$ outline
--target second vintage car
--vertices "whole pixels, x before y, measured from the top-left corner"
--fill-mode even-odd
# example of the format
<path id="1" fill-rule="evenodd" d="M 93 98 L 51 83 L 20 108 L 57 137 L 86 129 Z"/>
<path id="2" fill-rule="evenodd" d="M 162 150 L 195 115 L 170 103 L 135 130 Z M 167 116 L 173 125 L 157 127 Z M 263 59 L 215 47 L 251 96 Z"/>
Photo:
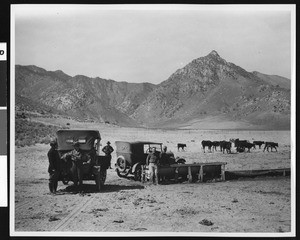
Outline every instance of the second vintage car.
<path id="1" fill-rule="evenodd" d="M 146 163 L 146 159 L 152 148 L 156 146 L 156 150 L 160 153 L 162 152 L 162 143 L 155 142 L 139 141 L 134 142 L 116 141 L 116 152 L 117 156 L 116 167 L 116 171 L 119 177 L 123 177 L 132 178 L 137 181 L 141 181 L 142 179 L 143 168 L 145 167 Z M 182 159 L 175 159 L 173 152 L 167 152 L 167 160 L 169 164 L 182 163 L 186 161 Z"/>

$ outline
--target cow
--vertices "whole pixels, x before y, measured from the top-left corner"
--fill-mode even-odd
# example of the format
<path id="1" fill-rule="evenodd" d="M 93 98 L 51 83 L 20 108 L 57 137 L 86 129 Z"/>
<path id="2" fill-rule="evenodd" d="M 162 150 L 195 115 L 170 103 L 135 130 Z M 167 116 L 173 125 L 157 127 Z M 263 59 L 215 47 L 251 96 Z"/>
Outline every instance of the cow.
<path id="1" fill-rule="evenodd" d="M 247 148 L 249 150 L 246 152 L 250 152 L 251 147 L 252 148 L 256 149 L 255 144 L 247 142 L 242 144 L 244 148 Z"/>
<path id="2" fill-rule="evenodd" d="M 278 143 L 272 142 L 265 142 L 265 146 L 263 152 L 267 149 L 268 153 L 269 151 L 270 146 L 271 148 L 271 153 L 274 147 L 277 153 L 277 148 L 275 147 L 278 147 Z"/>
<path id="3" fill-rule="evenodd" d="M 225 141 L 220 141 L 220 145 L 219 143 L 220 147 L 220 150 L 223 151 L 223 155 L 224 153 L 224 152 L 226 149 L 227 153 L 231 153 L 231 144 L 232 146 L 231 142 Z"/>
<path id="4" fill-rule="evenodd" d="M 217 151 L 216 147 L 219 146 L 220 146 L 220 141 L 213 141 L 212 144 L 212 149 L 216 151 Z"/>
<path id="5" fill-rule="evenodd" d="M 253 141 L 253 145 L 254 144 L 259 146 L 259 149 L 261 149 L 262 144 L 266 143 L 263 141 Z"/>
<path id="6" fill-rule="evenodd" d="M 250 142 L 247 140 L 232 139 L 229 141 L 234 142 L 237 152 L 244 152 L 247 144 L 248 143 Z"/>
<path id="7" fill-rule="evenodd" d="M 181 147 L 182 151 L 184 151 L 184 148 L 188 146 L 185 144 L 179 143 L 177 144 L 178 152 Z"/>
<path id="8" fill-rule="evenodd" d="M 209 140 L 204 140 L 200 143 L 202 144 L 202 148 L 203 148 L 205 154 L 205 147 L 209 147 L 208 148 L 211 153 L 212 142 Z"/>

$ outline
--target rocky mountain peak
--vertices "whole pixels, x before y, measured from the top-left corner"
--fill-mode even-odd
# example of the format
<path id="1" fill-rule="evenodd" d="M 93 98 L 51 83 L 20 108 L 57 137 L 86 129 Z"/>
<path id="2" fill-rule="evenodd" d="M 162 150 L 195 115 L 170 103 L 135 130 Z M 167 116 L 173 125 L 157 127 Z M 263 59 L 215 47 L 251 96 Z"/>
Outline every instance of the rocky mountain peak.
<path id="1" fill-rule="evenodd" d="M 213 50 L 207 55 L 209 56 L 220 57 L 217 51 Z"/>

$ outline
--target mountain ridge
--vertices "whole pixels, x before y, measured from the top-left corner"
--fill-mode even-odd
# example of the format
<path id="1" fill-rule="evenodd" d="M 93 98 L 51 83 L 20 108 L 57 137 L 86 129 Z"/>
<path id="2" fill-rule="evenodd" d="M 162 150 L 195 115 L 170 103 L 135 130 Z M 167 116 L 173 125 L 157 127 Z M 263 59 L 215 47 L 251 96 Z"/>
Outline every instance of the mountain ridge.
<path id="1" fill-rule="evenodd" d="M 217 51 L 213 50 L 207 55 L 193 60 L 182 68 L 178 69 L 167 79 L 158 84 L 146 83 L 138 83 L 118 82 L 110 79 L 92 78 L 83 75 L 69 76 L 60 70 L 48 71 L 33 65 L 26 66 L 16 65 L 16 95 L 28 99 L 38 105 L 40 102 L 44 106 L 48 106 L 75 118 L 90 119 L 96 121 L 113 123 L 122 126 L 167 127 L 168 124 L 180 128 L 190 121 L 191 125 L 202 122 L 202 128 L 206 128 L 205 119 L 217 119 L 215 126 L 222 129 L 222 122 L 238 122 L 243 123 L 250 128 L 265 129 L 288 129 L 290 125 L 290 80 L 279 76 L 269 75 L 257 72 L 248 72 L 242 68 L 221 58 Z M 21 105 L 18 101 L 16 105 Z"/>

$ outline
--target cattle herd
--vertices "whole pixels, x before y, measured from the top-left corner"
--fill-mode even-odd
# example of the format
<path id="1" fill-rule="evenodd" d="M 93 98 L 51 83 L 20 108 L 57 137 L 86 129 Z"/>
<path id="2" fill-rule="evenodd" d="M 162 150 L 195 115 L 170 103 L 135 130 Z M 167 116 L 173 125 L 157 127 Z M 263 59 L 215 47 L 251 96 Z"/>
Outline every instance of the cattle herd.
<path id="1" fill-rule="evenodd" d="M 254 148 L 255 150 L 258 145 L 260 150 L 263 144 L 265 144 L 264 147 L 263 151 L 267 150 L 269 152 L 270 147 L 272 152 L 274 147 L 277 153 L 277 151 L 278 143 L 273 142 L 257 141 L 253 141 L 253 143 L 247 140 L 233 139 L 228 140 L 230 141 L 224 141 L 226 140 L 221 141 L 217 141 L 203 140 L 201 143 L 204 152 L 205 154 L 205 150 L 206 146 L 207 148 L 210 152 L 215 151 L 217 151 L 217 147 L 219 147 L 221 152 L 225 153 L 225 150 L 227 153 L 231 153 L 232 144 L 234 144 L 235 149 L 236 147 L 236 152 L 250 152 L 250 149 Z M 185 146 L 187 148 L 186 144 L 178 143 L 177 147 L 179 152 L 180 147 L 183 151 Z"/>

